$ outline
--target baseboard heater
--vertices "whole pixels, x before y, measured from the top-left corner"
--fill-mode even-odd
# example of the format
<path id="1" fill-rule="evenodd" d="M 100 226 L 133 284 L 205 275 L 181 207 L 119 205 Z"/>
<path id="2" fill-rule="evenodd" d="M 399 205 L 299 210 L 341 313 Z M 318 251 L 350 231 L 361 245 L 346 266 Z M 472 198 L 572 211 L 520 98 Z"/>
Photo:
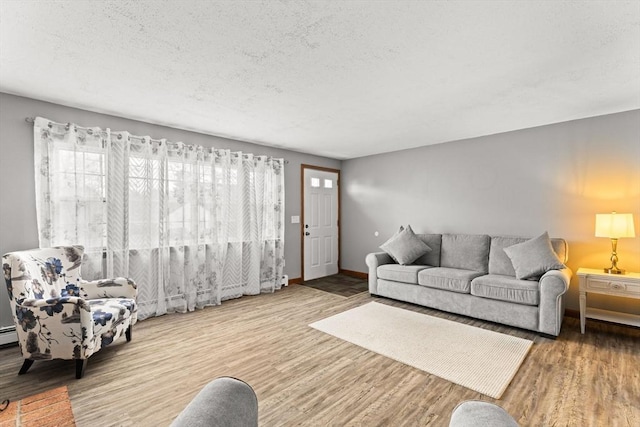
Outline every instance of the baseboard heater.
<path id="1" fill-rule="evenodd" d="M 8 344 L 17 343 L 18 341 L 15 326 L 10 326 L 6 327 L 0 327 L 0 346 Z"/>

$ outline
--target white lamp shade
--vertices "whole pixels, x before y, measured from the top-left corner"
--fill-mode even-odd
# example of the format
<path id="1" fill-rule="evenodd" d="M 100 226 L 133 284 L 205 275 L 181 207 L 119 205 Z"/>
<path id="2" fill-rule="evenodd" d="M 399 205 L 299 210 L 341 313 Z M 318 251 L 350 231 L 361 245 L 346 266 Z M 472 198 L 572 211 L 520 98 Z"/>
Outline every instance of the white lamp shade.
<path id="1" fill-rule="evenodd" d="M 630 213 L 616 213 L 614 212 L 609 214 L 596 214 L 595 237 L 601 237 L 616 238 L 635 237 L 633 215 Z"/>

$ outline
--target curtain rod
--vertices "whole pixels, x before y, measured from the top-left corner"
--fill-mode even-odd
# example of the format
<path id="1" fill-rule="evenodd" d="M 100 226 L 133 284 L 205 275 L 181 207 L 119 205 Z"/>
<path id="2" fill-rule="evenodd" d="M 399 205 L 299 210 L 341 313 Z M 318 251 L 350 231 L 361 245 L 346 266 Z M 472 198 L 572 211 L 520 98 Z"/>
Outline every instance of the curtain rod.
<path id="1" fill-rule="evenodd" d="M 35 118 L 33 117 L 26 117 L 25 120 L 25 122 L 30 123 L 35 123 Z M 283 159 L 285 164 L 289 164 L 289 161 L 285 159 Z"/>

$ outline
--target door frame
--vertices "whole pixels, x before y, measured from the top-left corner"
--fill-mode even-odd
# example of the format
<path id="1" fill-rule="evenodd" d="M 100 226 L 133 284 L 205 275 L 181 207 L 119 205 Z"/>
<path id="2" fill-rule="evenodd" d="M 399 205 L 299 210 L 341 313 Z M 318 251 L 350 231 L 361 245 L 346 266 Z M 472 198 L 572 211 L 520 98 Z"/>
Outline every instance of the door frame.
<path id="1" fill-rule="evenodd" d="M 341 271 L 340 263 L 341 247 L 341 200 L 340 169 L 336 169 L 306 164 L 301 164 L 300 174 L 301 190 L 301 214 L 300 231 L 301 253 L 301 281 L 304 282 L 304 269 L 305 253 L 304 244 L 305 204 L 305 170 L 308 169 L 334 173 L 337 173 L 337 182 L 336 186 L 338 191 L 337 195 L 338 211 L 337 217 L 338 237 L 338 249 L 337 260 L 338 272 Z"/>

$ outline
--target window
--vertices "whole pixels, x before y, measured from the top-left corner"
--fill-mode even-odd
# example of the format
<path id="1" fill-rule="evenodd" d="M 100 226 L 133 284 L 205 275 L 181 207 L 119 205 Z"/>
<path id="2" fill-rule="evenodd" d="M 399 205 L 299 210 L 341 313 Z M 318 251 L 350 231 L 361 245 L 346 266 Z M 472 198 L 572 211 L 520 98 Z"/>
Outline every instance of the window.
<path id="1" fill-rule="evenodd" d="M 40 247 L 81 244 L 85 247 L 83 273 L 86 279 L 123 276 L 135 278 L 141 291 L 138 297 L 139 319 L 172 311 L 184 311 L 220 303 L 223 299 L 279 289 L 284 265 L 284 187 L 283 160 L 179 143 L 174 143 L 96 128 L 80 128 L 73 124 L 55 123 L 40 117 L 34 123 L 34 153 L 36 176 L 36 207 Z M 320 178 L 314 178 L 314 186 L 321 187 Z"/>
<path id="2" fill-rule="evenodd" d="M 315 188 L 319 188 L 320 186 L 320 179 L 318 178 L 313 178 L 312 176 L 311 181 L 311 187 Z"/>
<path id="3" fill-rule="evenodd" d="M 53 220 L 56 233 L 62 233 L 61 237 L 70 241 L 82 239 L 87 246 L 106 247 L 106 223 L 104 219 L 105 197 L 105 155 L 94 151 L 91 147 L 79 146 L 72 149 L 61 148 L 56 154 L 50 167 L 51 179 L 55 184 L 52 189 L 52 195 L 58 202 L 59 215 L 54 216 Z M 84 224 L 85 232 L 81 232 L 75 225 L 77 223 Z"/>
<path id="4" fill-rule="evenodd" d="M 324 188 L 330 189 L 333 188 L 333 181 L 330 179 L 324 179 Z"/>

